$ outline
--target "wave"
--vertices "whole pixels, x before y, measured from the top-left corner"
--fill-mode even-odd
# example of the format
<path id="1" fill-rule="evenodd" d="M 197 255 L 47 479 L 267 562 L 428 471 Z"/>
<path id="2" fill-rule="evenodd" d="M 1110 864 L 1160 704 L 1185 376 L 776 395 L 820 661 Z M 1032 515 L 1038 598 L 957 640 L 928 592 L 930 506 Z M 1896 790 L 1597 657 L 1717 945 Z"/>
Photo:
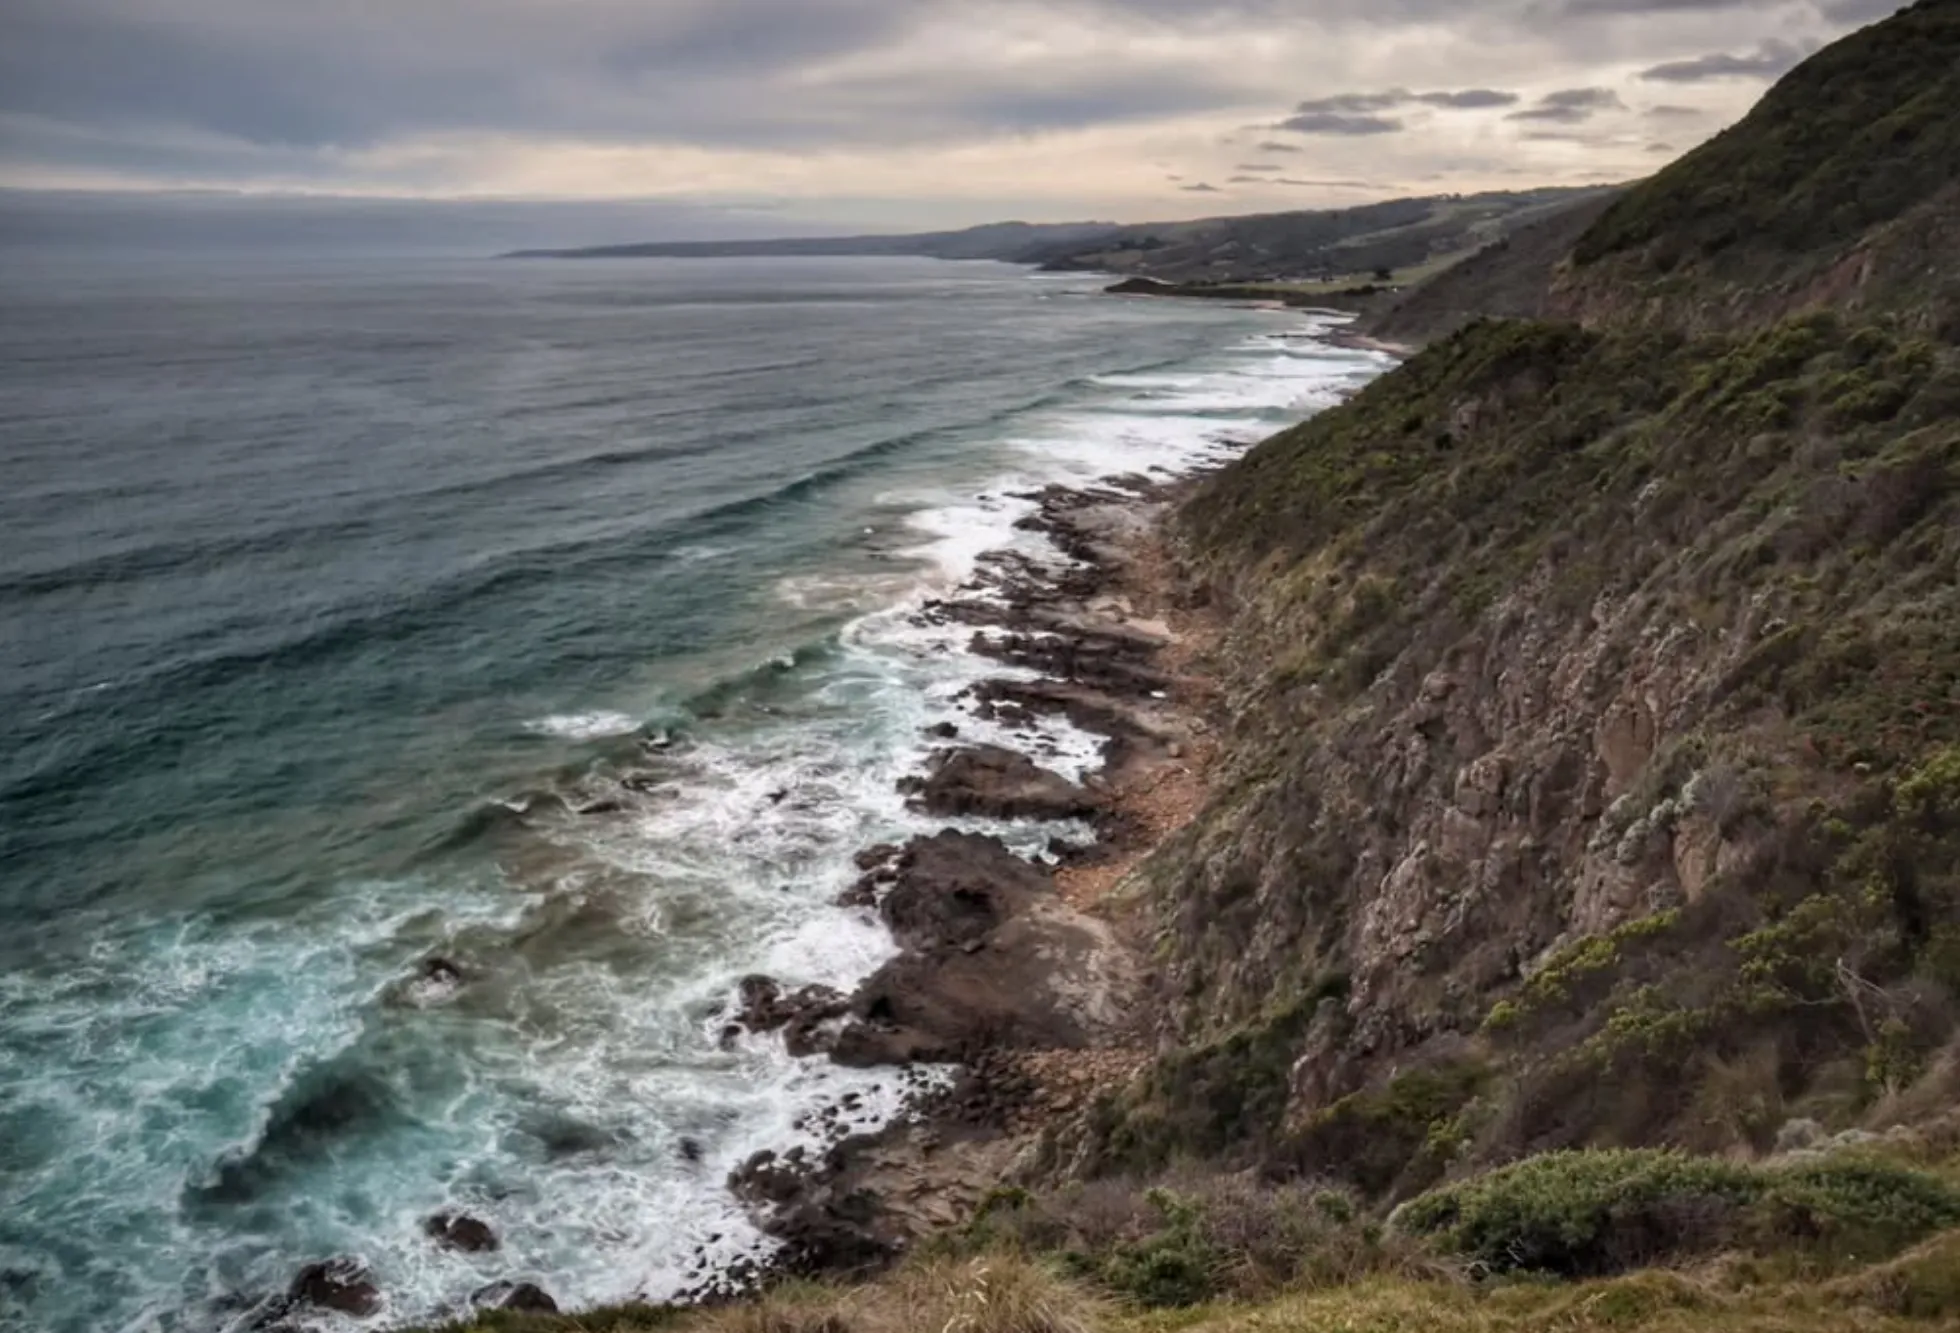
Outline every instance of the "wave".
<path id="1" fill-rule="evenodd" d="M 609 711 L 595 711 L 582 713 L 550 716 L 526 722 L 523 729 L 537 734 L 577 741 L 626 736 L 639 732 L 643 725 L 639 719 L 627 714 Z"/>

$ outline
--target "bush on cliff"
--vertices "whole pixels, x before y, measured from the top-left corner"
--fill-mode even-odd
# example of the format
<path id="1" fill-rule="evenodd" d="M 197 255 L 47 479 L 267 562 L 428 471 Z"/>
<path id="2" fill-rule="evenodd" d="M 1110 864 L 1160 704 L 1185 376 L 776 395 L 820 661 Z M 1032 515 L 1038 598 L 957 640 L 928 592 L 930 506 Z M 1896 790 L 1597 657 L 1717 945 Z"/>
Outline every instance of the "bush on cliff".
<path id="1" fill-rule="evenodd" d="M 1453 1275 L 1453 1268 L 1421 1243 L 1386 1233 L 1349 1192 L 1311 1184 L 1276 1184 L 1245 1174 L 1224 1176 L 1185 1173 L 1152 1185 L 1105 1179 L 1038 1194 L 1019 1189 L 1001 1190 L 984 1204 L 955 1248 L 960 1253 L 1013 1252 L 1054 1257 L 1068 1272 L 1125 1301 L 1147 1308 L 1190 1307 L 1215 1299 L 1258 1300 L 1290 1288 L 1338 1286 L 1385 1275 L 1433 1279 Z"/>
<path id="2" fill-rule="evenodd" d="M 1944 1228 L 1960 1225 L 1960 1191 L 1928 1174 L 1874 1161 L 1842 1160 L 1787 1165 L 1753 1166 L 1655 1149 L 1550 1153 L 1419 1197 L 1396 1211 L 1391 1225 L 1409 1233 L 1433 1238 L 1490 1272 L 1543 1272 L 1565 1277 L 1594 1276 L 1731 1248 L 1804 1255 L 1827 1263 L 1883 1257 Z"/>

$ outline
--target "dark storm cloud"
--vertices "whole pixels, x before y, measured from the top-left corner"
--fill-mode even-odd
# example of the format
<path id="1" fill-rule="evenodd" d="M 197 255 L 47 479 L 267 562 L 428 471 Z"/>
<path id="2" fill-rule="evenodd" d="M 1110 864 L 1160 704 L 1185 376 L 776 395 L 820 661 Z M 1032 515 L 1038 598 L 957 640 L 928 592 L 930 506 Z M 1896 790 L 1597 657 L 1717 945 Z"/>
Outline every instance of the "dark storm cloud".
<path id="1" fill-rule="evenodd" d="M 1777 4 L 1781 0 L 1554 0 L 1538 7 L 1540 11 L 1575 16 L 1600 15 L 1604 16 L 1712 12 L 1766 8 Z"/>
<path id="2" fill-rule="evenodd" d="M 1447 109 L 1479 109 L 1513 105 L 1521 100 L 1518 94 L 1494 89 L 1473 88 L 1451 91 L 1414 92 L 1407 89 L 1394 89 L 1377 92 L 1342 94 L 1300 102 L 1295 111 L 1302 115 L 1325 114 L 1367 114 L 1416 105 L 1423 105 Z"/>
<path id="3" fill-rule="evenodd" d="M 958 76 L 799 79 L 811 66 L 896 42 L 935 14 L 957 12 L 950 0 L 662 0 L 587 0 L 582 4 L 504 3 L 461 9 L 450 0 L 400 0 L 389 6 L 271 6 L 240 0 L 9 0 L 0 51 L 0 115 L 45 122 L 209 135 L 265 148 L 360 149 L 407 135 L 464 132 L 559 136 L 617 142 L 657 139 L 715 146 L 795 147 L 816 144 L 887 144 L 1083 126 L 1233 105 L 1242 98 L 1227 71 L 1184 66 L 1022 67 L 975 62 Z"/>
<path id="4" fill-rule="evenodd" d="M 1395 133 L 1404 129 L 1404 123 L 1398 119 L 1369 115 L 1347 115 L 1328 112 L 1309 112 L 1290 117 L 1273 127 L 1308 135 L 1363 136 Z"/>
<path id="5" fill-rule="evenodd" d="M 355 178 L 396 188 L 464 189 L 486 163 L 549 143 L 810 151 L 967 143 L 1229 111 L 1237 124 L 1307 136 L 1378 138 L 1474 112 L 1504 111 L 1552 126 L 1581 122 L 1600 107 L 1525 100 L 1503 86 L 1521 77 L 1589 81 L 1591 66 L 1638 64 L 1763 35 L 1768 14 L 1848 22 L 1897 7 L 1886 0 L 1400 0 L 1029 0 L 999 9 L 949 0 L 63 0 L 0 0 L 0 172 L 55 168 L 153 179 L 300 183 Z M 1499 87 L 1387 86 L 1397 75 L 1374 72 L 1379 91 L 1339 92 L 1302 102 L 1275 126 L 1272 68 L 1343 68 L 1358 50 L 1392 49 L 1407 35 L 1413 50 L 1452 40 L 1486 56 L 1459 77 Z M 1783 57 L 1770 46 L 1753 56 L 1711 56 L 1653 66 L 1648 75 L 1665 83 L 1740 76 L 1744 64 Z M 1269 38 L 1286 58 L 1325 57 L 1289 65 L 1219 55 Z M 1491 56 L 1515 37 L 1551 62 Z M 1299 145 L 1271 139 L 1233 155 L 1299 153 Z M 1685 39 L 1659 20 L 1685 13 L 1699 36 Z M 1624 18 L 1656 15 L 1652 29 Z"/>
<path id="6" fill-rule="evenodd" d="M 1358 180 L 1278 178 L 1271 183 L 1291 187 L 1352 190 L 1389 191 L 1398 187 L 1383 183 Z"/>
<path id="7" fill-rule="evenodd" d="M 1452 109 L 1485 109 L 1513 105 L 1521 100 L 1518 94 L 1506 91 L 1489 89 L 1469 89 L 1453 92 L 1437 92 L 1418 94 L 1414 100 L 1428 105 Z"/>
<path id="8" fill-rule="evenodd" d="M 1820 6 L 1822 14 L 1834 23 L 1845 24 L 1864 24 L 1889 16 L 1905 6 L 1911 0 L 1833 0 Z"/>
<path id="9" fill-rule="evenodd" d="M 1754 53 L 1741 55 L 1725 53 L 1714 53 L 1690 59 L 1665 63 L 1643 70 L 1639 76 L 1642 80 L 1677 83 L 1691 83 L 1730 78 L 1772 79 L 1782 75 L 1806 58 L 1816 48 L 1777 40 L 1771 40 L 1763 43 Z"/>
<path id="10" fill-rule="evenodd" d="M 1588 120 L 1601 111 L 1623 109 L 1624 105 L 1617 93 L 1608 88 L 1590 87 L 1555 91 L 1544 96 L 1532 107 L 1509 114 L 1506 119 L 1516 121 L 1578 124 Z"/>

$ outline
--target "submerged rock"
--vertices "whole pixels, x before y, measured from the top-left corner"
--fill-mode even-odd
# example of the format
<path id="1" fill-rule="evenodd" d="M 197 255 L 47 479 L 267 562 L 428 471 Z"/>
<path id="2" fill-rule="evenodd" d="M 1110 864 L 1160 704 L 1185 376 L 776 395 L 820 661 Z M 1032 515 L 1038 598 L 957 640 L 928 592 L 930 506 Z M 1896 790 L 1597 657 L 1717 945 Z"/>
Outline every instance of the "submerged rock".
<path id="1" fill-rule="evenodd" d="M 380 1291 L 366 1266 L 356 1258 L 341 1256 L 307 1266 L 299 1272 L 288 1290 L 289 1300 L 295 1304 L 366 1318 L 379 1312 L 382 1302 Z"/>
<path id="2" fill-rule="evenodd" d="M 500 1241 L 494 1230 L 486 1223 L 469 1215 L 455 1212 L 443 1212 L 430 1217 L 424 1221 L 424 1232 L 441 1247 L 469 1253 L 491 1252 L 500 1249 Z"/>
<path id="3" fill-rule="evenodd" d="M 788 1054 L 800 1058 L 827 1050 L 832 1036 L 825 1025 L 846 1015 L 849 1007 L 845 996 L 828 986 L 809 985 L 787 993 L 775 980 L 758 974 L 744 978 L 739 984 L 740 1006 L 729 1036 L 737 1029 L 753 1032 L 783 1031 Z"/>
<path id="4" fill-rule="evenodd" d="M 555 1314 L 561 1312 L 557 1302 L 538 1285 L 528 1282 L 515 1282 L 506 1280 L 496 1282 L 478 1290 L 471 1298 L 472 1305 L 480 1309 L 494 1309 L 528 1313 Z"/>

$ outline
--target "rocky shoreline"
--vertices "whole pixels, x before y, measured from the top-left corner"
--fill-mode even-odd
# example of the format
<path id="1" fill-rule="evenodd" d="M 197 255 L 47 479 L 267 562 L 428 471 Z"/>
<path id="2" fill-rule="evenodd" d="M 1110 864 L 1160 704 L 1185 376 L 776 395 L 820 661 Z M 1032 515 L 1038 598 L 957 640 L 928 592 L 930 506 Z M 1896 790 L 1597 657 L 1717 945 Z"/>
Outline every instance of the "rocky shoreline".
<path id="1" fill-rule="evenodd" d="M 1019 855 L 997 836 L 954 827 L 859 851 L 859 875 L 837 904 L 877 915 L 900 951 L 849 993 L 821 985 L 789 987 L 766 975 L 743 978 L 721 1020 L 725 1044 L 766 1033 L 794 1057 L 898 1071 L 906 1110 L 879 1132 L 854 1132 L 866 1109 L 857 1093 L 805 1117 L 794 1128 L 823 1146 L 759 1152 L 733 1171 L 727 1184 L 753 1222 L 780 1245 L 770 1260 L 726 1262 L 708 1241 L 690 1257 L 677 1303 L 710 1303 L 747 1293 L 773 1277 L 859 1275 L 888 1265 L 924 1237 L 964 1219 L 984 1196 L 1029 1163 L 1044 1127 L 1087 1106 L 1099 1090 L 1126 1079 L 1147 1060 L 1153 985 L 1133 921 L 1113 892 L 1129 868 L 1197 809 L 1214 744 L 1206 721 L 1208 677 L 1189 668 L 1210 627 L 1203 609 L 1176 606 L 1160 521 L 1197 478 L 1116 477 L 1082 490 L 1056 486 L 1018 497 L 1036 506 L 1017 526 L 1046 536 L 1058 557 L 1043 561 L 1009 549 L 982 556 L 969 583 L 915 613 L 920 625 L 969 629 L 968 650 L 1001 666 L 964 691 L 966 712 L 1025 743 L 1026 751 L 970 740 L 953 721 L 934 725 L 925 769 L 899 781 L 908 805 L 923 815 L 972 824 L 1030 823 L 1063 831 L 1037 860 Z M 358 1258 L 341 1256 L 304 1267 L 283 1294 L 256 1303 L 243 1325 L 267 1333 L 306 1327 L 321 1313 L 370 1318 L 386 1304 L 374 1276 Z M 1099 765 L 1076 780 L 1041 765 L 1038 723 L 1060 717 L 1101 740 Z M 496 1252 L 502 1240 L 482 1219 L 450 1211 L 424 1219 L 431 1244 L 467 1252 Z M 434 956 L 398 988 L 397 1003 L 441 1003 L 469 980 L 465 964 Z M 501 1280 L 474 1293 L 473 1308 L 541 1312 L 557 1309 L 551 1293 L 527 1281 Z M 569 806 L 582 816 L 610 813 L 614 801 Z"/>
<path id="2" fill-rule="evenodd" d="M 1128 869 L 1196 807 L 1210 750 L 1203 680 L 1186 672 L 1201 613 L 1174 608 L 1158 522 L 1190 483 L 1128 476 L 1082 490 L 1053 487 L 1031 496 L 1038 509 L 1019 525 L 1046 535 L 1067 560 L 1050 566 L 1007 551 L 985 557 L 973 582 L 918 612 L 923 623 L 971 626 L 970 649 L 1011 669 L 967 691 L 975 714 L 1009 727 L 1056 715 L 1103 739 L 1101 766 L 1077 783 L 1013 749 L 961 742 L 956 726 L 942 724 L 926 771 L 901 785 L 915 810 L 952 819 L 1075 821 L 1094 832 L 1091 842 L 1052 841 L 1044 863 L 1018 857 L 997 837 L 952 829 L 860 853 L 861 876 L 839 903 L 879 914 L 901 951 L 848 995 L 819 986 L 789 991 L 767 976 L 746 978 L 725 1034 L 780 1032 L 789 1052 L 858 1067 L 900 1067 L 913 1087 L 907 1114 L 877 1133 L 852 1134 L 843 1128 L 850 1106 L 831 1108 L 806 1125 L 829 1139 L 824 1150 L 762 1151 L 735 1171 L 728 1184 L 759 1226 L 782 1244 L 771 1271 L 801 1276 L 861 1273 L 885 1266 L 930 1232 L 954 1223 L 1027 1160 L 1044 1123 L 1087 1105 L 1098 1089 L 1128 1076 L 1146 1058 L 1148 967 L 1112 889 Z M 749 1288 L 766 1274 L 752 1267 L 716 1272 L 701 1255 L 681 1300 L 708 1301 Z"/>

